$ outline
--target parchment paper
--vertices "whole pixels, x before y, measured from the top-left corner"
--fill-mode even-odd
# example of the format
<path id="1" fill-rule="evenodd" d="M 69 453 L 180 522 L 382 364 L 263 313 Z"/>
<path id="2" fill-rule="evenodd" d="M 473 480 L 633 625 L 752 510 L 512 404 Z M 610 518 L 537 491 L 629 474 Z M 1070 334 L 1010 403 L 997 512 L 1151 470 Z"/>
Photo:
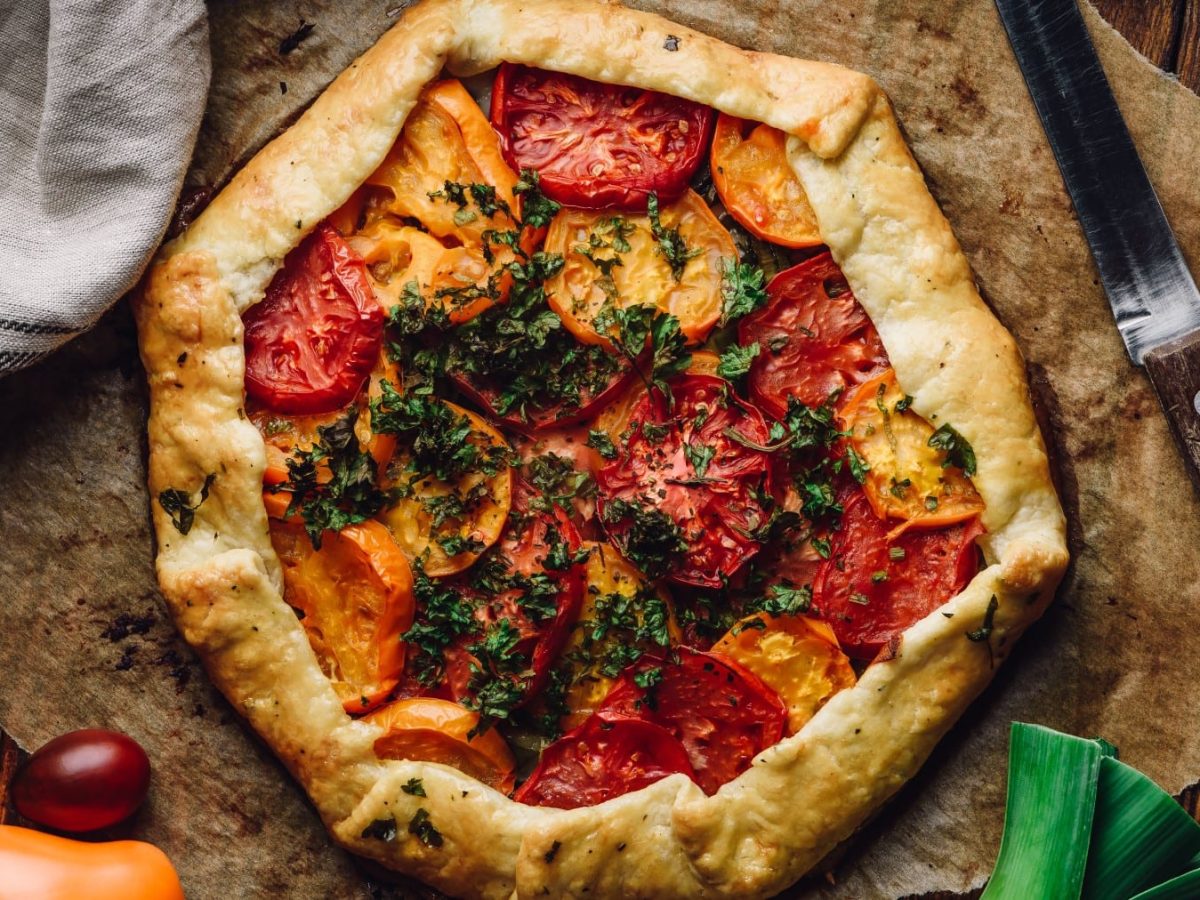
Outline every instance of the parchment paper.
<path id="1" fill-rule="evenodd" d="M 834 883 L 809 882 L 813 897 L 891 898 L 930 890 L 964 890 L 981 883 L 994 859 L 1001 827 L 1008 723 L 1019 718 L 1117 742 L 1124 758 L 1174 792 L 1200 777 L 1200 657 L 1190 650 L 1200 625 L 1200 512 L 1147 381 L 1128 363 L 1054 163 L 990 1 L 798 0 L 643 2 L 639 3 L 738 44 L 841 62 L 873 74 L 888 90 L 930 184 L 968 253 L 986 297 L 1022 346 L 1055 443 L 1075 562 L 1057 604 L 1024 640 L 992 687 L 937 750 L 921 775 L 867 828 L 833 870 Z M 345 855 L 331 846 L 301 792 L 215 691 L 167 621 L 153 579 L 145 481 L 145 391 L 128 310 L 120 306 L 99 329 L 47 362 L 0 384 L 0 725 L 30 748 L 67 729 L 100 724 L 127 730 L 147 746 L 156 767 L 151 801 L 131 830 L 163 847 L 177 864 L 190 898 L 379 896 Z M 190 183 L 199 199 L 303 107 L 323 85 L 394 20 L 396 0 L 349 0 L 272 5 L 216 0 L 211 4 L 214 59 L 213 93 Z M 1087 16 L 1124 113 L 1194 271 L 1200 269 L 1200 172 L 1194 160 L 1200 101 L 1145 63 L 1089 9 Z M 284 56 L 279 44 L 305 21 L 316 27 Z"/>

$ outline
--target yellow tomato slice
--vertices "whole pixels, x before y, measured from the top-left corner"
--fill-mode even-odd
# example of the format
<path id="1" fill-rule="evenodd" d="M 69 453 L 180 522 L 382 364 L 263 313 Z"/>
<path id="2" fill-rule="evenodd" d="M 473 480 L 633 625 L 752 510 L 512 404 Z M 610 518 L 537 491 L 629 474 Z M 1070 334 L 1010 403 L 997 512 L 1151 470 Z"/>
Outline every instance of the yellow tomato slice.
<path id="1" fill-rule="evenodd" d="M 568 711 L 560 720 L 562 730 L 568 731 L 580 725 L 604 700 L 621 669 L 632 661 L 627 651 L 632 646 L 643 652 L 662 654 L 682 637 L 668 597 L 662 588 L 656 588 L 608 543 L 584 543 L 591 551 L 586 567 L 587 586 L 579 618 L 561 656 L 567 670 L 569 682 L 564 701 Z M 667 644 L 658 642 L 665 636 Z"/>
<path id="2" fill-rule="evenodd" d="M 249 417 L 263 436 L 267 454 L 267 465 L 264 471 L 264 503 L 270 516 L 282 519 L 290 502 L 291 494 L 285 491 L 271 490 L 269 486 L 282 485 L 288 480 L 287 461 L 299 451 L 308 451 L 317 443 L 319 436 L 318 428 L 332 424 L 346 414 L 346 410 L 311 416 L 280 416 L 268 410 L 250 410 Z M 388 357 L 386 347 L 381 352 L 368 382 L 366 391 L 360 393 L 356 401 L 358 411 L 355 423 L 355 432 L 361 446 L 371 455 L 381 472 L 395 451 L 396 439 L 393 435 L 374 433 L 370 427 L 370 402 L 382 396 L 381 381 L 386 380 L 393 385 L 399 384 L 401 374 L 398 366 Z M 317 478 L 320 483 L 328 482 L 330 476 L 327 465 L 319 462 Z"/>
<path id="3" fill-rule="evenodd" d="M 422 760 L 451 766 L 504 793 L 513 790 L 515 761 L 504 739 L 494 727 L 470 738 L 469 733 L 479 725 L 479 715 L 451 701 L 434 698 L 418 697 L 399 700 L 377 710 L 363 720 L 384 729 L 384 734 L 375 741 L 374 750 L 378 757 L 389 759 Z"/>
<path id="4" fill-rule="evenodd" d="M 377 171 L 367 178 L 366 187 L 384 195 L 362 199 L 369 224 L 386 215 L 393 221 L 413 217 L 445 248 L 420 286 L 428 302 L 443 302 L 454 322 L 465 321 L 506 296 L 512 279 L 501 267 L 516 258 L 510 246 L 489 241 L 484 234 L 490 230 L 501 232 L 515 230 L 517 207 L 513 190 L 518 178 L 503 160 L 497 137 L 483 113 L 458 80 L 446 80 L 429 86 L 407 118 L 402 134 Z M 463 206 L 446 194 L 446 182 L 467 186 L 478 184 L 493 186 L 498 208 L 486 216 L 469 193 Z M 528 229 L 521 236 L 522 249 L 531 253 L 534 236 Z M 336 214 L 339 224 L 354 219 L 344 208 Z"/>
<path id="5" fill-rule="evenodd" d="M 645 303 L 678 317 L 682 331 L 691 343 L 702 343 L 720 316 L 722 299 L 721 290 L 725 261 L 738 258 L 733 240 L 701 197 L 689 189 L 679 201 L 660 210 L 660 222 L 665 229 L 678 229 L 688 252 L 697 254 L 686 262 L 677 280 L 645 215 L 621 215 L 606 211 L 564 208 L 555 216 L 546 235 L 545 250 L 564 255 L 563 269 L 545 285 L 550 303 L 571 332 L 583 343 L 613 345 L 594 323 L 598 315 L 613 304 L 622 307 Z M 605 265 L 603 260 L 619 259 L 619 264 Z M 602 260 L 599 268 L 592 258 Z"/>
<path id="6" fill-rule="evenodd" d="M 411 625 L 415 614 L 410 564 L 385 527 L 380 522 L 368 521 L 323 535 L 321 548 L 316 550 L 300 524 L 271 522 L 271 538 L 283 567 L 286 601 L 297 611 L 318 660 L 348 713 L 363 713 L 381 704 L 399 681 L 404 669 L 405 646 L 400 637 Z"/>
<path id="7" fill-rule="evenodd" d="M 759 238 L 788 247 L 801 248 L 822 244 L 814 214 L 805 192 L 786 158 L 786 133 L 777 129 L 720 113 L 717 119 L 711 151 L 711 166 L 714 183 L 723 205 L 738 222 Z"/>
<path id="8" fill-rule="evenodd" d="M 390 468 L 391 484 L 406 486 L 402 497 L 379 515 L 409 558 L 420 561 L 426 574 L 432 577 L 448 576 L 467 568 L 500 537 L 512 503 L 513 477 L 509 465 L 501 465 L 493 475 L 478 470 L 467 472 L 453 483 L 407 471 L 409 455 L 401 448 Z M 497 430 L 477 415 L 453 404 L 446 403 L 453 413 L 468 420 L 471 430 L 469 442 L 482 448 L 496 447 L 508 450 L 507 442 Z M 440 541 L 468 542 L 473 548 L 449 554 Z"/>
<path id="9" fill-rule="evenodd" d="M 894 370 L 889 368 L 882 374 L 858 386 L 838 410 L 839 427 L 850 432 L 849 443 L 869 467 L 863 487 L 873 509 L 880 518 L 901 520 L 901 527 L 940 527 L 972 518 L 984 509 L 983 500 L 961 468 L 946 464 L 946 454 L 927 443 L 935 428 L 908 407 L 904 395 L 897 383 Z"/>
<path id="10" fill-rule="evenodd" d="M 777 692 L 788 709 L 788 734 L 795 734 L 836 692 L 856 684 L 856 677 L 847 657 L 841 650 L 830 626 L 825 622 L 800 615 L 773 616 L 761 613 L 742 619 L 712 647 L 712 652 L 729 657 L 751 671 Z"/>

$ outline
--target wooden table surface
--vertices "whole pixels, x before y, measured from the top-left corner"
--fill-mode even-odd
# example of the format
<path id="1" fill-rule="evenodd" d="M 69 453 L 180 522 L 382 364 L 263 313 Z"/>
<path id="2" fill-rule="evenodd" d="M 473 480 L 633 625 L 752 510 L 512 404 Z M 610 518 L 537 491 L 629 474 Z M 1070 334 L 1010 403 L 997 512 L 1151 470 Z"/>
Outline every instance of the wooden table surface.
<path id="1" fill-rule="evenodd" d="M 1103 17 L 1112 25 L 1143 55 L 1160 68 L 1179 77 L 1180 82 L 1200 94 L 1200 0 L 1091 0 Z M 30 824 L 19 817 L 7 801 L 7 786 L 25 754 L 4 731 L 0 728 L 0 824 Z M 1200 822 L 1200 783 L 1182 792 L 1178 800 Z M 929 895 L 922 900 L 957 900 L 965 895 Z"/>

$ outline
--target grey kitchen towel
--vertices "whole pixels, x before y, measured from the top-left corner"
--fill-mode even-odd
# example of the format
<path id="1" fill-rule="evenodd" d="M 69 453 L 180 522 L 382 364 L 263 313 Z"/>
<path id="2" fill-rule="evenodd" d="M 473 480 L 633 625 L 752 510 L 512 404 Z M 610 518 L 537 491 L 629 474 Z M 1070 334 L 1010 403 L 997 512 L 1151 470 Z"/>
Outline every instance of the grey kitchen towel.
<path id="1" fill-rule="evenodd" d="M 204 0 L 0 0 L 0 375 L 28 365 L 92 325 L 106 309 L 135 285 L 168 225 L 193 148 L 206 100 L 211 67 Z"/>

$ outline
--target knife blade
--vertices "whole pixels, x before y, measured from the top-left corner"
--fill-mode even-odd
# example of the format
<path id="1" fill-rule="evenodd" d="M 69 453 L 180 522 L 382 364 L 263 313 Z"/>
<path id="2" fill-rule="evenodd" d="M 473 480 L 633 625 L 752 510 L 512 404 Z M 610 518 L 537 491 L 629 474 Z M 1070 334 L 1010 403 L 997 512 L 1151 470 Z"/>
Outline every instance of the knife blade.
<path id="1" fill-rule="evenodd" d="M 1121 335 L 1133 363 L 1144 366 L 1171 425 L 1195 487 L 1200 492 L 1200 295 L 1123 119 L 1086 28 L 1076 0 L 994 0 L 1084 232 Z"/>

